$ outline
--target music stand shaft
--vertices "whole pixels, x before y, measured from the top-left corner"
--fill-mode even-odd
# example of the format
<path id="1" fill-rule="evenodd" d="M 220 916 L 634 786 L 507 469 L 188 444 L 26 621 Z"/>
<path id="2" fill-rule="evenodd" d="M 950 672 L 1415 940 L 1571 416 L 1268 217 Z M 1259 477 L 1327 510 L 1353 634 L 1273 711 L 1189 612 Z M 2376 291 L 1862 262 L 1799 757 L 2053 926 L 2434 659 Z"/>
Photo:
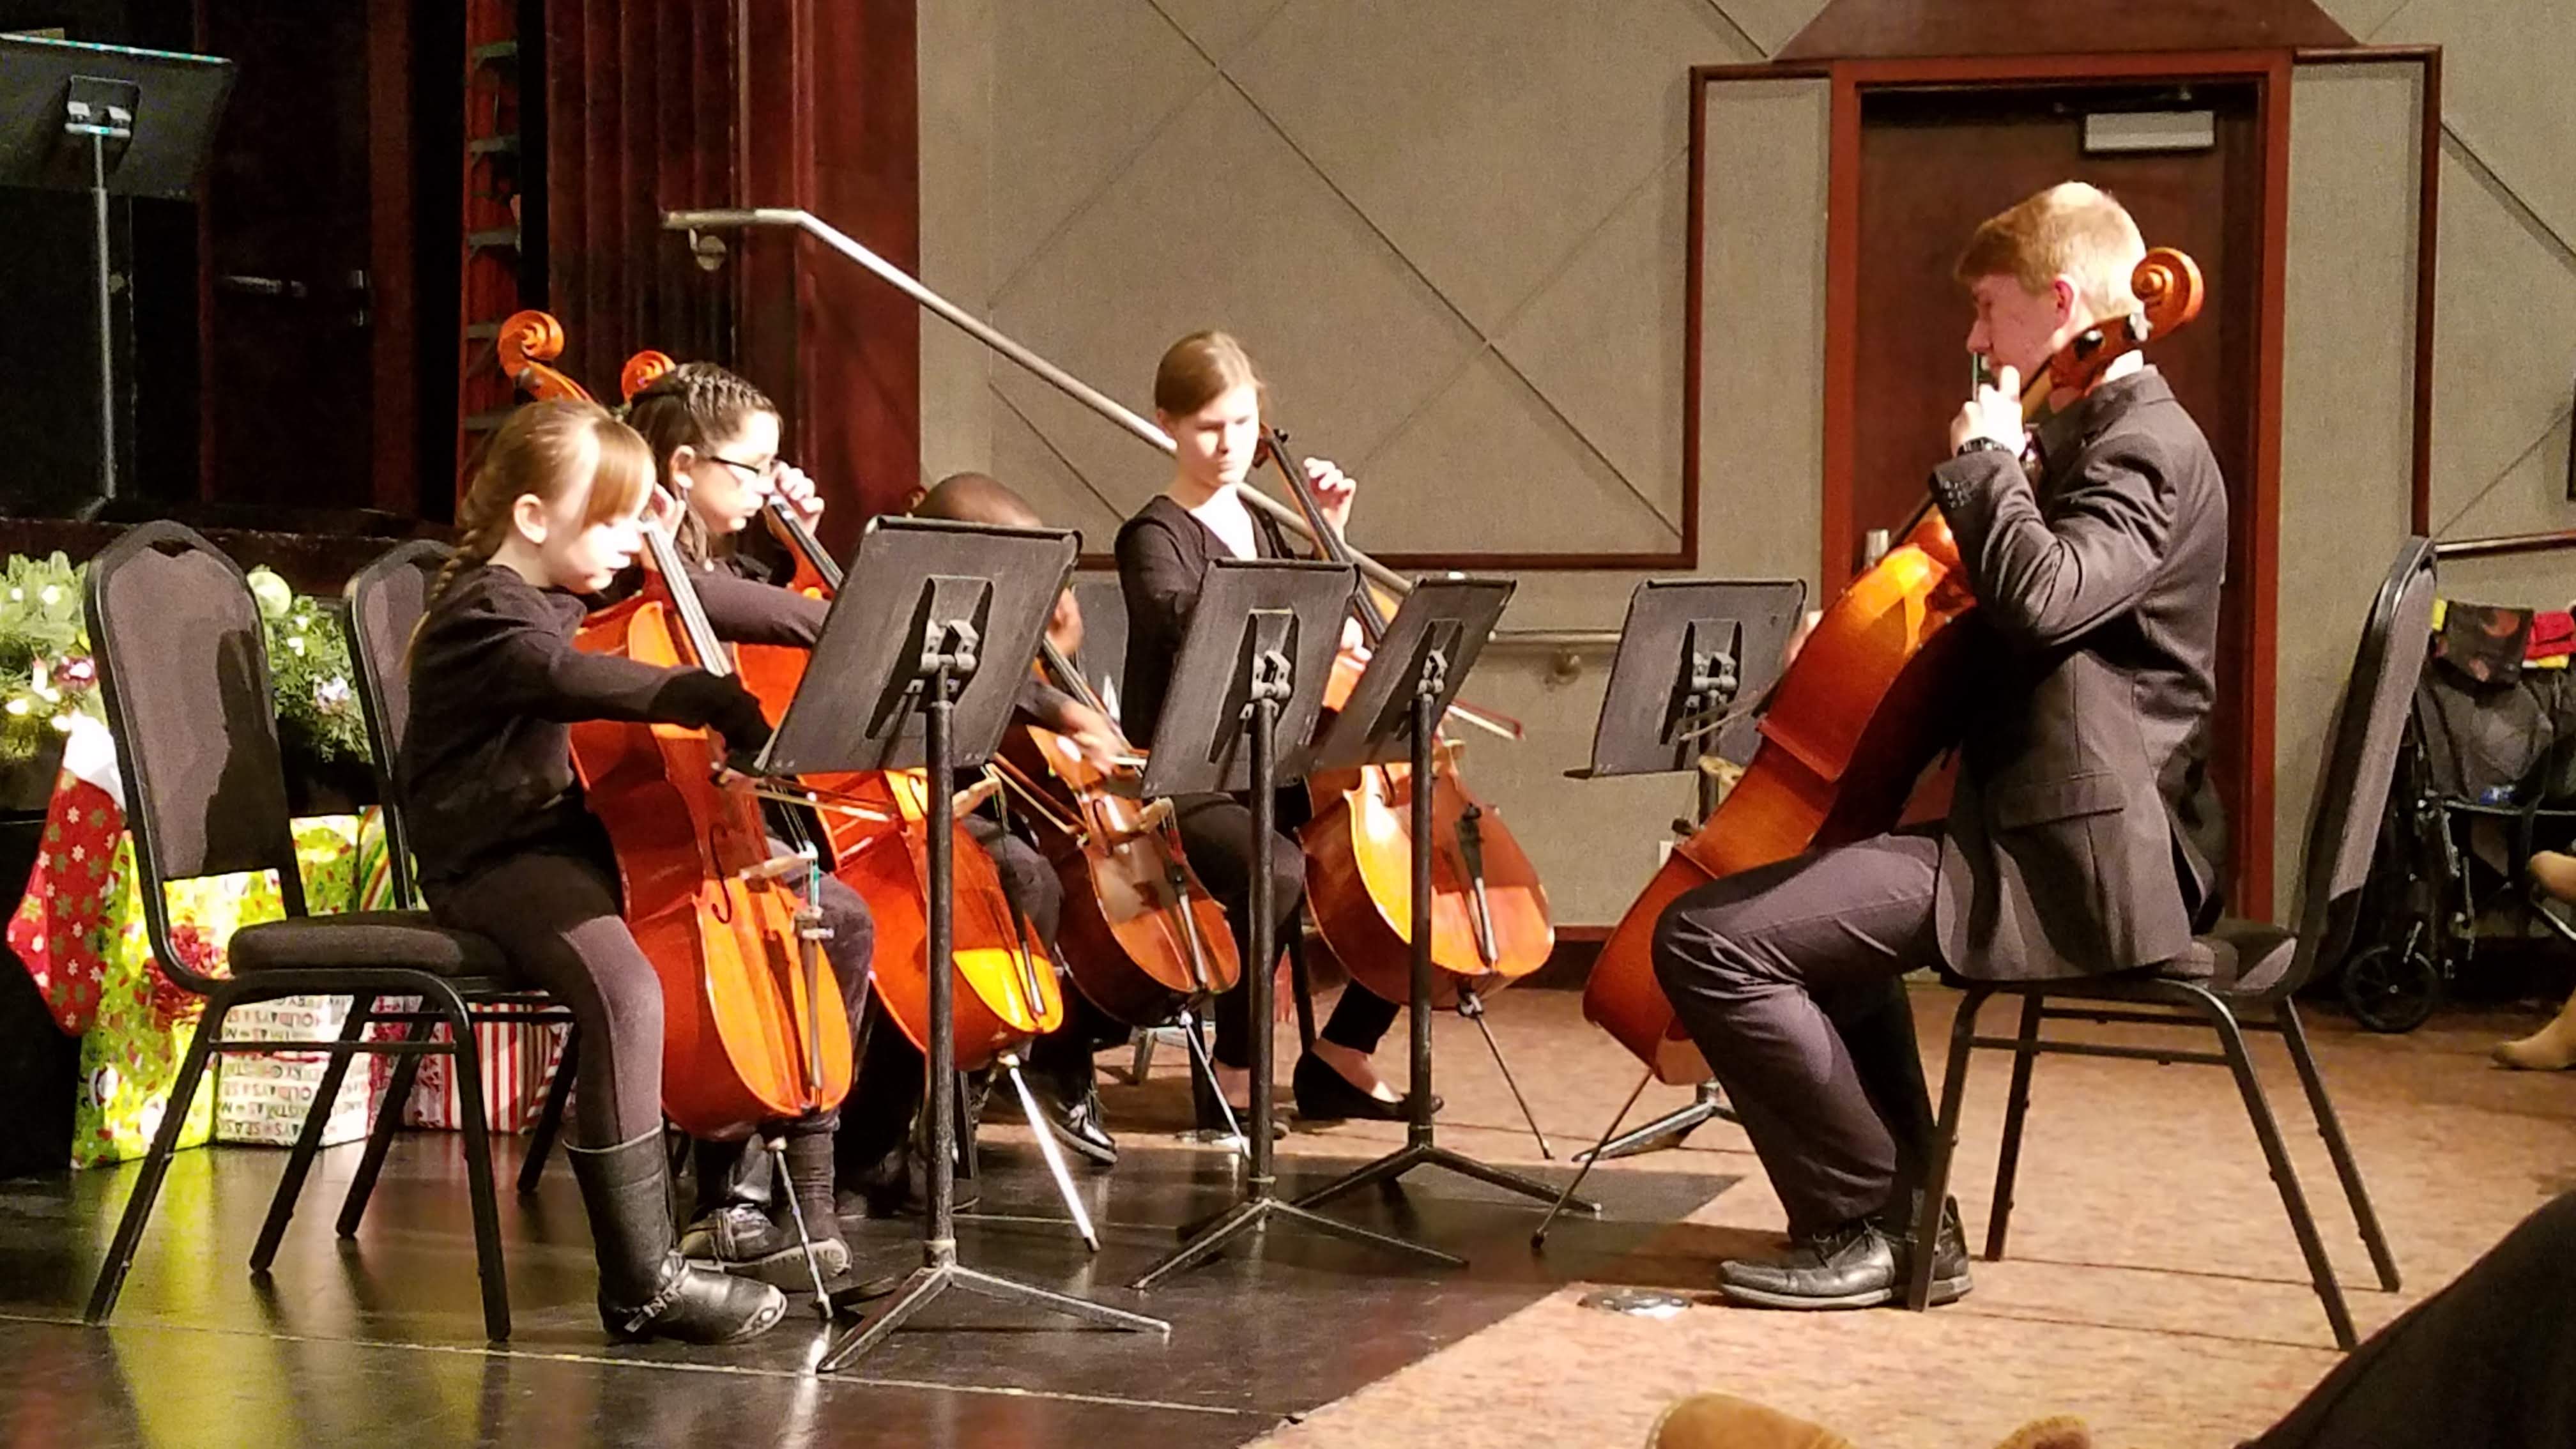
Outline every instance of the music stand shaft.
<path id="1" fill-rule="evenodd" d="M 1289 692 L 1289 679 L 1267 670 L 1257 674 L 1246 725 L 1250 756 L 1253 859 L 1247 893 L 1251 960 L 1245 964 L 1247 1008 L 1251 1014 L 1250 1119 L 1242 1126 L 1249 1138 L 1249 1160 L 1243 1197 L 1130 1285 L 1146 1291 L 1173 1274 L 1209 1260 L 1235 1239 L 1262 1233 L 1271 1218 L 1280 1218 L 1336 1236 L 1444 1266 L 1465 1266 L 1461 1258 L 1328 1218 L 1276 1197 L 1272 1127 L 1274 1114 L 1272 990 L 1277 962 L 1276 911 L 1267 856 L 1275 828 L 1277 781 L 1273 744 L 1280 699 Z"/>
<path id="2" fill-rule="evenodd" d="M 1297 1207 L 1308 1210 L 1366 1184 L 1395 1181 L 1419 1165 L 1438 1166 L 1512 1192 L 1554 1205 L 1563 1194 L 1533 1179 L 1497 1168 L 1437 1144 L 1432 1118 L 1432 853 L 1435 849 L 1432 764 L 1437 722 L 1435 709 L 1447 661 L 1434 649 L 1416 686 L 1410 713 L 1411 826 L 1410 1064 L 1406 1144 L 1396 1151 L 1348 1173 L 1298 1201 Z M 1597 1215 L 1598 1205 L 1567 1196 L 1567 1206 Z"/>

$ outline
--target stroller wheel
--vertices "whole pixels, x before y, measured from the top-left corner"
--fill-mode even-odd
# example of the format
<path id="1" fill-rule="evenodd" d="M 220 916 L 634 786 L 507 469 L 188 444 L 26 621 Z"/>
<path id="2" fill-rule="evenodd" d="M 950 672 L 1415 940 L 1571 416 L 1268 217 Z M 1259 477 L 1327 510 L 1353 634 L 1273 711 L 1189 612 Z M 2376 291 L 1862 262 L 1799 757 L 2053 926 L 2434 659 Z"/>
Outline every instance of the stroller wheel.
<path id="1" fill-rule="evenodd" d="M 2385 1033 L 2406 1033 L 2423 1024 L 2438 1004 L 2444 988 L 2440 970 L 2425 952 L 2412 946 L 2380 945 L 2354 955 L 2346 962 L 2341 975 L 2341 996 L 2353 1016 L 2367 1029 Z"/>

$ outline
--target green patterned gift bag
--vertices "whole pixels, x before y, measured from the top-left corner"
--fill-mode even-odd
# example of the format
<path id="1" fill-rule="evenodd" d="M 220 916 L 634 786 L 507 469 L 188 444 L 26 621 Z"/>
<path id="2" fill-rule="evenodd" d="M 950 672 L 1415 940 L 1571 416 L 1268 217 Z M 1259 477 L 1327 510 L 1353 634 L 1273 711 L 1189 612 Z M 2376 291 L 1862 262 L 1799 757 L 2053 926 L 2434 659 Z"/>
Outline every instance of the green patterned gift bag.
<path id="1" fill-rule="evenodd" d="M 95 1018 L 82 1040 L 82 1081 L 75 1105 L 73 1157 L 76 1168 L 144 1157 L 169 1105 L 168 1096 L 202 1010 L 201 999 L 169 982 L 152 959 L 129 842 L 119 846 L 109 899 L 114 902 L 101 929 L 103 969 Z M 283 917 L 283 902 L 272 872 L 173 882 L 168 893 L 174 950 L 201 975 L 225 974 L 222 946 L 239 927 Z M 295 822 L 296 845 L 309 908 L 317 913 L 349 909 L 355 892 L 359 822 L 355 816 L 331 816 Z M 211 1134 L 217 1092 L 200 1088 L 179 1141 L 183 1147 L 204 1144 Z"/>

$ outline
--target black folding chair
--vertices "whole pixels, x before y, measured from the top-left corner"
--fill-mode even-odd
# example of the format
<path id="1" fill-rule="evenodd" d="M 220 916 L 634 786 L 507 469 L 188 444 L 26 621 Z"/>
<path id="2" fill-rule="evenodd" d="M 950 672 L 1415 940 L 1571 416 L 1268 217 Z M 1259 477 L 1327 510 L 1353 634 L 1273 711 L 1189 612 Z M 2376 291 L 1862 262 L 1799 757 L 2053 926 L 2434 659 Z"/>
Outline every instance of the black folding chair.
<path id="1" fill-rule="evenodd" d="M 2245 1043 L 2244 1030 L 2278 1032 L 2288 1049 L 2383 1289 L 2396 1292 L 2401 1279 L 2296 1011 L 2293 996 L 2348 946 L 2369 871 L 2410 701 L 2428 644 L 2435 557 L 2428 539 L 2411 538 L 2378 591 L 2333 728 L 2331 751 L 2318 778 L 2293 933 L 2267 924 L 2229 920 L 2198 941 L 2189 969 L 2156 976 L 2129 974 L 2023 983 L 1954 979 L 1966 993 L 1954 1017 L 1944 1089 L 1917 1222 L 1906 1304 L 1920 1311 L 1930 1302 L 1932 1266 L 1972 1049 L 2010 1050 L 2014 1064 L 1984 1257 L 2002 1258 L 2035 1058 L 2050 1053 L 2225 1066 L 2232 1071 L 2339 1347 L 2348 1350 L 2357 1342 L 2349 1311 Z M 2219 1052 L 2046 1039 L 2039 1033 L 2049 1019 L 2208 1028 L 2218 1037 Z M 2016 1037 L 1980 1037 L 1974 1031 L 1981 1007 L 1994 996 L 2020 997 L 2023 1009 Z"/>
<path id="2" fill-rule="evenodd" d="M 393 771 L 408 721 L 409 683 L 403 663 L 412 635 L 427 606 L 429 587 L 453 551 L 435 540 L 415 540 L 386 551 L 348 582 L 345 617 L 351 657 L 356 666 L 358 691 L 373 750 L 395 898 L 408 907 L 421 904 L 413 881 L 401 789 Z M 516 1181 L 521 1194 L 534 1194 L 560 1128 L 581 1045 L 572 1016 L 541 991 L 530 989 L 469 997 L 470 1014 L 477 1023 L 564 1024 L 569 1028 Z M 355 1235 L 412 1088 L 419 1058 L 409 1055 L 399 1059 L 337 1224 L 342 1236 Z M 414 1031 L 424 1038 L 433 1024 L 423 1020 Z"/>
<path id="3" fill-rule="evenodd" d="M 399 910 L 309 916 L 290 823 L 260 613 L 241 568 L 201 536 L 173 522 L 152 522 L 130 529 L 90 565 L 86 587 L 87 624 L 123 780 L 126 815 L 152 949 L 171 980 L 204 998 L 204 1011 L 90 1297 L 85 1320 L 103 1325 L 112 1314 L 212 1054 L 328 1053 L 329 1062 L 250 1258 L 254 1272 L 269 1268 L 353 1055 L 448 1055 L 457 1075 L 486 1329 L 493 1342 L 510 1337 L 507 1293 L 469 998 L 508 994 L 501 952 L 486 938 L 436 926 L 424 912 Z M 164 889 L 171 880 L 274 871 L 286 918 L 241 928 L 228 941 L 229 974 L 200 975 L 174 949 Z M 224 1041 L 223 1021 L 239 1005 L 302 995 L 348 995 L 353 1006 L 338 1038 L 330 1041 Z M 374 1021 L 409 1022 L 410 1038 L 396 1043 L 365 1040 Z M 377 1010 L 388 997 L 418 998 L 420 1010 Z M 425 1040 L 428 1025 L 447 1022 L 451 1041 Z"/>

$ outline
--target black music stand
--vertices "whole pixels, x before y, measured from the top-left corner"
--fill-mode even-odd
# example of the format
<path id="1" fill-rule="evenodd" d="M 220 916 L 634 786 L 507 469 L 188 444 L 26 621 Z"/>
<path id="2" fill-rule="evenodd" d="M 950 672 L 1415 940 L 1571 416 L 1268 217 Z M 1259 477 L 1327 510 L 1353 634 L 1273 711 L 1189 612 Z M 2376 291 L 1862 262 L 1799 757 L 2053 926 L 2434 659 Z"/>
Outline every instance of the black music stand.
<path id="1" fill-rule="evenodd" d="M 829 1372 L 867 1352 L 949 1288 L 956 1287 L 1132 1331 L 1170 1332 L 1165 1322 L 965 1267 L 956 1256 L 953 1190 L 956 1125 L 953 1017 L 953 794 L 956 768 L 977 766 L 994 753 L 1008 724 L 1021 679 L 1079 545 L 1070 530 L 1015 529 L 899 518 L 873 519 L 849 575 L 855 583 L 838 593 L 796 697 L 755 764 L 762 774 L 781 776 L 927 767 L 929 1043 L 925 1052 L 926 1106 L 932 1139 L 922 1265 L 876 1321 L 829 1348 L 816 1371 Z"/>
<path id="2" fill-rule="evenodd" d="M 1557 1190 L 1438 1145 L 1432 1118 L 1431 1074 L 1433 852 L 1436 847 L 1432 790 L 1420 785 L 1431 778 L 1438 722 L 1446 713 L 1516 586 L 1512 580 L 1450 577 L 1419 580 L 1376 646 L 1372 659 L 1317 751 L 1316 769 L 1330 771 L 1409 761 L 1416 787 L 1411 791 L 1410 1060 L 1407 1142 L 1394 1152 L 1345 1174 L 1297 1202 L 1307 1209 L 1370 1183 L 1392 1182 L 1418 1166 L 1438 1166 L 1541 1201 L 1556 1199 Z"/>
<path id="3" fill-rule="evenodd" d="M 1701 762 L 1711 755 L 1739 764 L 1748 762 L 1758 741 L 1757 707 L 1781 674 L 1787 643 L 1799 624 L 1806 595 L 1803 581 L 1645 580 L 1634 590 L 1598 721 L 1591 765 L 1566 773 L 1575 780 L 1690 770 L 1697 781 L 1697 817 L 1674 824 L 1685 835 L 1708 817 L 1717 803 L 1716 777 Z M 1621 1136 L 1618 1127 L 1657 1072 L 1651 1066 L 1595 1147 L 1575 1156 L 1580 1169 L 1567 1188 L 1568 1200 L 1595 1162 L 1676 1146 L 1709 1120 L 1736 1120 L 1713 1079 L 1699 1082 L 1692 1103 Z M 1553 1210 L 1533 1233 L 1533 1246 L 1540 1245 L 1557 1212 Z"/>
<path id="4" fill-rule="evenodd" d="M 90 192 L 93 198 L 99 382 L 100 498 L 89 509 L 93 513 L 116 496 L 116 423 L 110 201 L 112 195 L 187 199 L 197 187 L 232 79 L 233 63 L 222 58 L 21 36 L 0 36 L 0 185 Z"/>
<path id="5" fill-rule="evenodd" d="M 1142 783 L 1143 793 L 1155 797 L 1218 791 L 1249 791 L 1255 849 L 1266 849 L 1275 832 L 1275 797 L 1280 779 L 1303 778 L 1313 757 L 1312 748 L 1277 741 L 1304 741 L 1314 727 L 1357 579 L 1352 566 L 1302 561 L 1225 559 L 1212 562 L 1173 672 Z M 1270 872 L 1259 860 L 1249 868 L 1249 941 L 1243 968 L 1252 1035 L 1250 1121 L 1244 1124 L 1249 1160 L 1240 1199 L 1132 1283 L 1140 1291 L 1213 1256 L 1238 1237 L 1259 1232 L 1274 1218 L 1448 1266 L 1463 1266 L 1463 1260 L 1317 1214 L 1275 1195 L 1272 986 L 1278 955 Z"/>

